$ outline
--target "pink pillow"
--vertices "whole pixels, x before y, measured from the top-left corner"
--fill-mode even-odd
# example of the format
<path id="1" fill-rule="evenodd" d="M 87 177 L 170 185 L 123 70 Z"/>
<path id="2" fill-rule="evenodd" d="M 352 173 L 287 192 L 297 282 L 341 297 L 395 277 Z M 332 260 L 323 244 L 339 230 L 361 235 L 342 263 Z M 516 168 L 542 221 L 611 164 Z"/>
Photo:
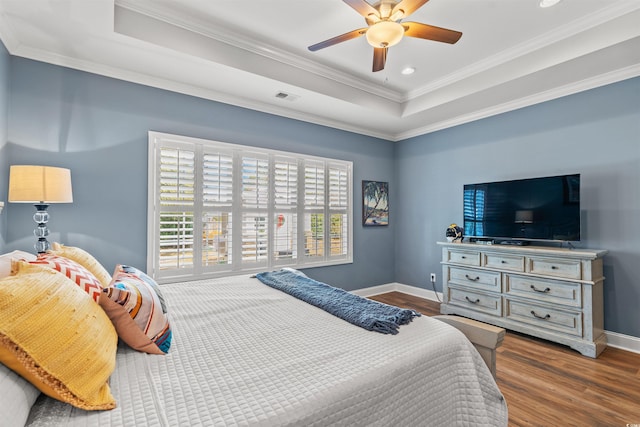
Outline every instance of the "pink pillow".
<path id="1" fill-rule="evenodd" d="M 139 351 L 155 354 L 163 354 L 168 352 L 171 344 L 172 335 L 164 299 L 156 282 L 144 273 L 136 268 L 124 265 L 117 265 L 110 285 L 104 289 L 99 302 L 113 323 L 120 338 L 130 346 Z"/>

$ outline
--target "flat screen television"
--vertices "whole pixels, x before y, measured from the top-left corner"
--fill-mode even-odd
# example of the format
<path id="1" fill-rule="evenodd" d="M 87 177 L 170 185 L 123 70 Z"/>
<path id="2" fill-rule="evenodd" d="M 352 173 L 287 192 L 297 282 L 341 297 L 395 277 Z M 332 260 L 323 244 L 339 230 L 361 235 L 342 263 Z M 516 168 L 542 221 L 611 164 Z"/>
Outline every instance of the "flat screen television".
<path id="1" fill-rule="evenodd" d="M 464 235 L 472 240 L 503 240 L 507 243 L 511 242 L 547 241 L 579 241 L 581 236 L 580 205 L 580 174 L 566 175 L 464 185 Z"/>

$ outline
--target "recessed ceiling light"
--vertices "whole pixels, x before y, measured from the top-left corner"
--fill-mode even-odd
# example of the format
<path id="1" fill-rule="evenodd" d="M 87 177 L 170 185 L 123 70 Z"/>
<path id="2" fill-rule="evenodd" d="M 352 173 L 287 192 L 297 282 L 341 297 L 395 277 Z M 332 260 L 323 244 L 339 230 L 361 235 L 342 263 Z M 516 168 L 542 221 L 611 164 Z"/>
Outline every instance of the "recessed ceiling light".
<path id="1" fill-rule="evenodd" d="M 409 75 L 413 74 L 416 70 L 414 67 L 406 67 L 400 72 L 404 75 Z"/>
<path id="2" fill-rule="evenodd" d="M 552 7 L 553 6 L 559 3 L 562 0 L 540 0 L 539 6 L 542 8 Z"/>

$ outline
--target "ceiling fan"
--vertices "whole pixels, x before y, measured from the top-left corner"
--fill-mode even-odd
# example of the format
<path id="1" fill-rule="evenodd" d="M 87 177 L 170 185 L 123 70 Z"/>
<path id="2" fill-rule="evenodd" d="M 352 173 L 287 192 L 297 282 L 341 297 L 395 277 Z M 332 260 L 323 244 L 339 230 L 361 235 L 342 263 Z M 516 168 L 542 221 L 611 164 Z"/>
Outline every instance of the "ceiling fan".
<path id="1" fill-rule="evenodd" d="M 315 51 L 349 40 L 365 35 L 368 43 L 374 47 L 373 66 L 371 71 L 376 72 L 384 69 L 386 61 L 388 48 L 398 43 L 404 35 L 408 36 L 452 44 L 456 43 L 462 36 L 461 32 L 420 23 L 416 22 L 400 22 L 430 0 L 381 0 L 373 6 L 364 0 L 342 0 L 365 18 L 368 27 L 358 29 L 326 40 L 308 47 L 309 51 Z"/>

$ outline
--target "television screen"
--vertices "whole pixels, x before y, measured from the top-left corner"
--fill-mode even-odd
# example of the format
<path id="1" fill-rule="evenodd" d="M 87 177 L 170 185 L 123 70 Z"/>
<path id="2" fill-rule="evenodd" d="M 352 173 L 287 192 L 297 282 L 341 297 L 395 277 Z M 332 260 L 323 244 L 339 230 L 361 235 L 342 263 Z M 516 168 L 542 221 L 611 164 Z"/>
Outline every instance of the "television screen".
<path id="1" fill-rule="evenodd" d="M 580 241 L 580 174 L 558 176 L 464 185 L 464 237 L 512 240 Z"/>

